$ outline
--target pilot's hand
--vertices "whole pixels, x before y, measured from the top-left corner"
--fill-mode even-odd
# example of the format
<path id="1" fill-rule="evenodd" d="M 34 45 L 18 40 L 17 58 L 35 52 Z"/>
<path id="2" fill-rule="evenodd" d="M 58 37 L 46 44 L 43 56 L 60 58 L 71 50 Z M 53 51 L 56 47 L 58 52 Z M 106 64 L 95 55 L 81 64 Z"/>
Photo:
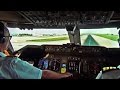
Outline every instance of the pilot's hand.
<path id="1" fill-rule="evenodd" d="M 63 74 L 63 78 L 72 77 L 74 75 L 71 73 L 67 72 Z"/>

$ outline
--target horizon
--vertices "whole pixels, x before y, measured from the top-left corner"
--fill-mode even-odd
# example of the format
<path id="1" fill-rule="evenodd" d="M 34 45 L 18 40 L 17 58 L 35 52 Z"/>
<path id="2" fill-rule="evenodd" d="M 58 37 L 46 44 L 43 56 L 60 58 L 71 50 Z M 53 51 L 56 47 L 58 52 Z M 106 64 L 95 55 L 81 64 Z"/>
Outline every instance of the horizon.
<path id="1" fill-rule="evenodd" d="M 67 34 L 69 33 L 65 30 L 67 29 L 35 29 L 31 30 L 25 29 L 26 30 L 21 30 L 18 28 L 8 28 L 10 32 L 11 35 L 20 34 L 27 34 L 38 35 L 49 34 L 53 34 L 60 35 Z M 80 29 L 80 34 L 111 34 L 118 35 L 118 31 L 120 31 L 116 28 L 103 28 L 99 29 Z"/>

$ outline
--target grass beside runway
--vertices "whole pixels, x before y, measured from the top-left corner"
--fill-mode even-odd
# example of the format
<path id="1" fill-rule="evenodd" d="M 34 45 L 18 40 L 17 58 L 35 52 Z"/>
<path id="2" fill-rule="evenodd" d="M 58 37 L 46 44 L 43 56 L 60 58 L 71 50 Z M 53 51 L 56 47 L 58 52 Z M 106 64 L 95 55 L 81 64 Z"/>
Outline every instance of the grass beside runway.
<path id="1" fill-rule="evenodd" d="M 106 34 L 94 34 L 94 35 L 106 38 L 114 41 L 118 41 L 119 36 L 118 35 Z"/>
<path id="2" fill-rule="evenodd" d="M 44 42 L 55 41 L 68 40 L 70 38 L 63 36 L 65 37 L 56 37 L 52 38 L 54 37 L 48 38 L 46 38 L 42 39 L 44 38 L 40 39 L 36 39 L 30 40 L 25 40 L 28 42 Z"/>

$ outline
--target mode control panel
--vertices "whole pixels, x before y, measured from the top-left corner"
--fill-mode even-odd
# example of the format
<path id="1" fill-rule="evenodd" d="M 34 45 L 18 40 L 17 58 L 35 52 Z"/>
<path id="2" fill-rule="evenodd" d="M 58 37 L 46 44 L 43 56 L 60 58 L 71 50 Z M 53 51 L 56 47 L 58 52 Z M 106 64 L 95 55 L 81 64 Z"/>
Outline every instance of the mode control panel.
<path id="1" fill-rule="evenodd" d="M 97 56 L 104 55 L 106 48 L 105 47 L 91 46 L 92 47 L 87 46 L 73 45 L 75 44 L 72 45 L 68 44 L 64 44 L 62 45 L 44 45 L 45 49 L 46 52 L 50 53 L 63 54 L 76 55 L 77 56 L 78 55 L 83 56 L 87 54 L 87 56 Z"/>

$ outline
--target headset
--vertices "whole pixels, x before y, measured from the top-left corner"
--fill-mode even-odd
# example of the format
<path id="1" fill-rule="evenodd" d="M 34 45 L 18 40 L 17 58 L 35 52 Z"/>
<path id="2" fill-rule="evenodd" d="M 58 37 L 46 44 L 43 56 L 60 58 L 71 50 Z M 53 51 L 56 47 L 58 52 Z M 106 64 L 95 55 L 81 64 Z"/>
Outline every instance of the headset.
<path id="1" fill-rule="evenodd" d="M 4 25 L 1 21 L 0 24 L 0 43 L 4 43 L 5 42 L 4 31 Z"/>
<path id="2" fill-rule="evenodd" d="M 5 41 L 5 37 L 4 36 L 0 36 L 0 43 L 4 43 Z"/>

